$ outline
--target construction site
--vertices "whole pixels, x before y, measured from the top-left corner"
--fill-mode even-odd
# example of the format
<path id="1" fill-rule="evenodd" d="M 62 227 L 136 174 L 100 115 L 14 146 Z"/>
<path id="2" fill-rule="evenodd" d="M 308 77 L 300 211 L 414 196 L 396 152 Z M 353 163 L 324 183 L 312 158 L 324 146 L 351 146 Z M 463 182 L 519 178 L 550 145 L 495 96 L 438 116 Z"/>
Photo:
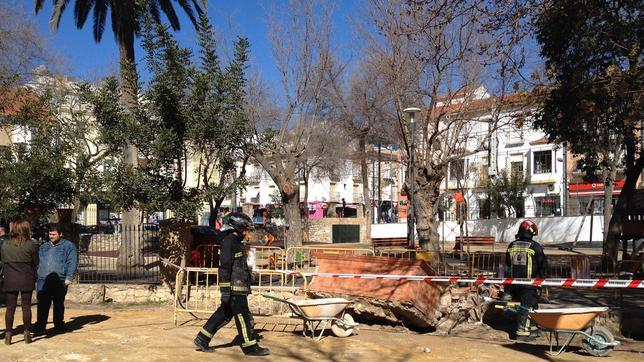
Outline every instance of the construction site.
<path id="1" fill-rule="evenodd" d="M 643 284 L 638 274 L 611 276 L 602 273 L 598 250 L 589 249 L 582 253 L 550 248 L 545 249 L 549 262 L 549 276 L 539 282 L 539 305 L 541 309 L 582 308 L 592 312 L 585 322 L 569 331 L 567 326 L 542 327 L 539 338 L 529 343 L 514 341 L 515 317 L 503 296 L 508 284 L 522 281 L 504 278 L 505 252 L 473 245 L 468 252 L 461 250 L 438 253 L 392 247 L 356 244 L 290 247 L 252 245 L 248 252 L 253 271 L 253 287 L 247 301 L 254 318 L 254 328 L 262 344 L 271 348 L 271 360 L 312 360 L 347 361 L 370 360 L 384 357 L 395 361 L 458 360 L 488 361 L 502 355 L 509 360 L 587 360 L 608 355 L 614 360 L 627 361 L 640 360 L 644 351 L 642 328 L 644 321 Z M 204 357 L 190 342 L 206 319 L 220 304 L 217 246 L 200 247 L 196 266 L 184 266 L 162 249 L 159 267 L 162 284 L 98 282 L 76 284 L 69 289 L 67 314 L 69 334 L 36 337 L 34 345 L 24 345 L 15 340 L 12 348 L 3 349 L 0 361 L 28 360 L 81 361 L 143 360 L 156 361 L 185 360 Z M 236 360 L 244 356 L 237 346 L 235 324 L 231 321 L 212 341 L 217 359 Z M 610 333 L 602 336 L 609 346 L 593 345 L 589 337 L 603 331 Z M 170 237 L 164 245 L 173 245 Z"/>

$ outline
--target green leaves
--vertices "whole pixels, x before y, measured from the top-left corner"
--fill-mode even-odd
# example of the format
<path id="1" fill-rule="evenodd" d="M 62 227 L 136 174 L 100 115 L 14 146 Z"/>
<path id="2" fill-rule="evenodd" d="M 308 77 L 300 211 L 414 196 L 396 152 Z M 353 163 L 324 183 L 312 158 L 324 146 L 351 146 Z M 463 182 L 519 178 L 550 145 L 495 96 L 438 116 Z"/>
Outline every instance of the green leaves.
<path id="1" fill-rule="evenodd" d="M 525 197 L 527 192 L 527 188 L 530 183 L 529 177 L 515 173 L 509 176 L 507 170 L 503 170 L 494 178 L 490 178 L 487 187 L 487 193 L 490 203 L 491 209 L 499 214 L 508 211 L 515 213 L 515 217 L 518 211 L 523 209 Z M 502 215 L 506 217 L 509 215 Z"/>
<path id="2" fill-rule="evenodd" d="M 625 0 L 611 2 L 599 1 L 566 0 L 549 3 L 539 17 L 537 23 L 537 36 L 553 86 L 546 96 L 543 108 L 535 124 L 546 132 L 552 140 L 569 142 L 574 153 L 590 158 L 601 153 L 605 158 L 622 150 L 621 138 L 628 143 L 636 142 L 636 128 L 643 115 L 641 93 L 643 83 L 642 70 L 642 19 L 644 8 L 641 1 Z M 587 171 L 594 173 L 593 169 L 589 167 Z"/>
<path id="3" fill-rule="evenodd" d="M 16 115 L 4 117 L 2 124 L 5 130 L 21 133 L 26 142 L 11 144 L 3 148 L 0 157 L 0 214 L 7 216 L 25 217 L 36 214 L 46 217 L 49 212 L 53 211 L 59 206 L 70 201 L 74 194 L 74 174 L 67 164 L 67 159 L 64 155 L 71 150 L 72 144 L 61 137 L 63 133 L 57 122 L 48 119 L 48 103 L 51 99 L 48 94 L 41 97 L 33 96 L 24 103 Z"/>
<path id="4" fill-rule="evenodd" d="M 146 65 L 151 74 L 148 84 L 140 93 L 141 100 L 132 112 L 124 112 L 119 102 L 121 90 L 114 79 L 108 79 L 92 99 L 95 111 L 103 128 L 102 139 L 113 148 L 123 147 L 128 143 L 135 145 L 139 151 L 139 165 L 135 168 L 118 165 L 111 172 L 108 184 L 108 196 L 113 207 L 125 209 L 134 208 L 150 211 L 171 209 L 179 219 L 195 220 L 204 203 L 215 203 L 245 185 L 245 179 L 237 177 L 235 162 L 245 159 L 245 147 L 249 146 L 250 129 L 243 109 L 246 83 L 245 72 L 249 45 L 246 39 L 240 38 L 235 45 L 235 59 L 224 68 L 220 67 L 213 30 L 205 15 L 200 15 L 199 39 L 201 63 L 193 64 L 191 52 L 179 46 L 166 27 L 147 18 L 143 37 Z"/>

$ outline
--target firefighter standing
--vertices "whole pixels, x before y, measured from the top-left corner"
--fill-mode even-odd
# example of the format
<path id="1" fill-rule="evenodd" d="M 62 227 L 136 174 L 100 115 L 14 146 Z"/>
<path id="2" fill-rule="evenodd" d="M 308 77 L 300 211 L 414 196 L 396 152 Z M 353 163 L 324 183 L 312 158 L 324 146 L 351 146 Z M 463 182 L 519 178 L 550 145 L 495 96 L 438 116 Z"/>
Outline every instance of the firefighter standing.
<path id="1" fill-rule="evenodd" d="M 248 306 L 247 295 L 250 294 L 251 273 L 244 250 L 243 241 L 249 239 L 250 231 L 252 224 L 250 217 L 242 213 L 231 213 L 221 230 L 224 235 L 220 247 L 219 270 L 219 286 L 221 294 L 221 305 L 211 316 L 193 341 L 195 346 L 203 352 L 213 352 L 214 348 L 210 347 L 209 343 L 216 332 L 234 318 L 241 342 L 242 351 L 247 355 L 256 356 L 270 355 L 268 349 L 260 347 L 253 331 L 252 318 Z"/>
<path id="2" fill-rule="evenodd" d="M 506 264 L 509 277 L 514 278 L 544 278 L 547 265 L 546 257 L 540 244 L 532 239 L 538 234 L 538 229 L 536 224 L 530 220 L 525 220 L 520 224 L 516 239 L 508 247 L 506 254 Z M 530 309 L 535 309 L 538 307 L 537 290 L 535 286 L 521 285 L 511 285 L 510 292 L 513 300 Z M 530 341 L 538 338 L 538 330 L 535 326 L 531 326 L 527 311 L 518 309 L 516 334 L 517 340 L 524 341 Z"/>

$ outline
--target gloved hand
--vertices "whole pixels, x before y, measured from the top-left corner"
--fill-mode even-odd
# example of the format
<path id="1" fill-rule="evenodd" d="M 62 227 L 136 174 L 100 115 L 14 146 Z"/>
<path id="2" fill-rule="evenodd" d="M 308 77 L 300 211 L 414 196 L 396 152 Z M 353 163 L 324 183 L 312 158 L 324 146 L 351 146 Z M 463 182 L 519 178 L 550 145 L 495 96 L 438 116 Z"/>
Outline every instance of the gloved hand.
<path id="1" fill-rule="evenodd" d="M 222 293 L 221 296 L 221 304 L 228 304 L 230 301 L 230 294 L 226 293 Z"/>

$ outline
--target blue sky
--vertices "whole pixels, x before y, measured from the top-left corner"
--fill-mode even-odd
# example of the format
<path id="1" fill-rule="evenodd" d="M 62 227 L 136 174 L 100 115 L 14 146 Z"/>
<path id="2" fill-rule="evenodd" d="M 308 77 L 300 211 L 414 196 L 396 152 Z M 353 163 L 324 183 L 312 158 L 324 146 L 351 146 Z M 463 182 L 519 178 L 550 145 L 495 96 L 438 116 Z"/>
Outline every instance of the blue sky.
<path id="1" fill-rule="evenodd" d="M 50 0 L 46 1 L 44 10 L 35 16 L 33 0 L 9 0 L 21 5 L 24 9 L 27 16 L 34 16 L 41 32 L 50 38 L 50 43 L 62 56 L 65 62 L 64 71 L 77 78 L 95 81 L 105 76 L 118 73 L 118 49 L 111 30 L 109 16 L 106 22 L 105 31 L 101 43 L 95 43 L 91 33 L 91 17 L 80 31 L 74 24 L 72 0 L 65 12 L 58 31 L 54 33 L 49 27 L 52 5 Z M 237 36 L 244 36 L 249 38 L 251 45 L 251 63 L 252 71 L 258 71 L 265 80 L 273 83 L 278 79 L 267 33 L 267 0 L 208 0 L 208 14 L 219 35 L 220 46 L 224 56 Z M 359 0 L 343 0 L 335 3 L 334 26 L 335 47 L 340 50 L 340 56 L 347 58 L 351 57 L 350 34 L 352 33 L 349 19 L 356 13 L 360 3 Z M 183 46 L 193 48 L 196 43 L 194 27 L 181 11 L 179 7 L 175 5 L 181 19 L 182 29 L 174 34 Z M 141 59 L 143 52 L 137 47 L 137 59 Z M 139 70 L 144 73 L 143 67 L 139 65 Z"/>

